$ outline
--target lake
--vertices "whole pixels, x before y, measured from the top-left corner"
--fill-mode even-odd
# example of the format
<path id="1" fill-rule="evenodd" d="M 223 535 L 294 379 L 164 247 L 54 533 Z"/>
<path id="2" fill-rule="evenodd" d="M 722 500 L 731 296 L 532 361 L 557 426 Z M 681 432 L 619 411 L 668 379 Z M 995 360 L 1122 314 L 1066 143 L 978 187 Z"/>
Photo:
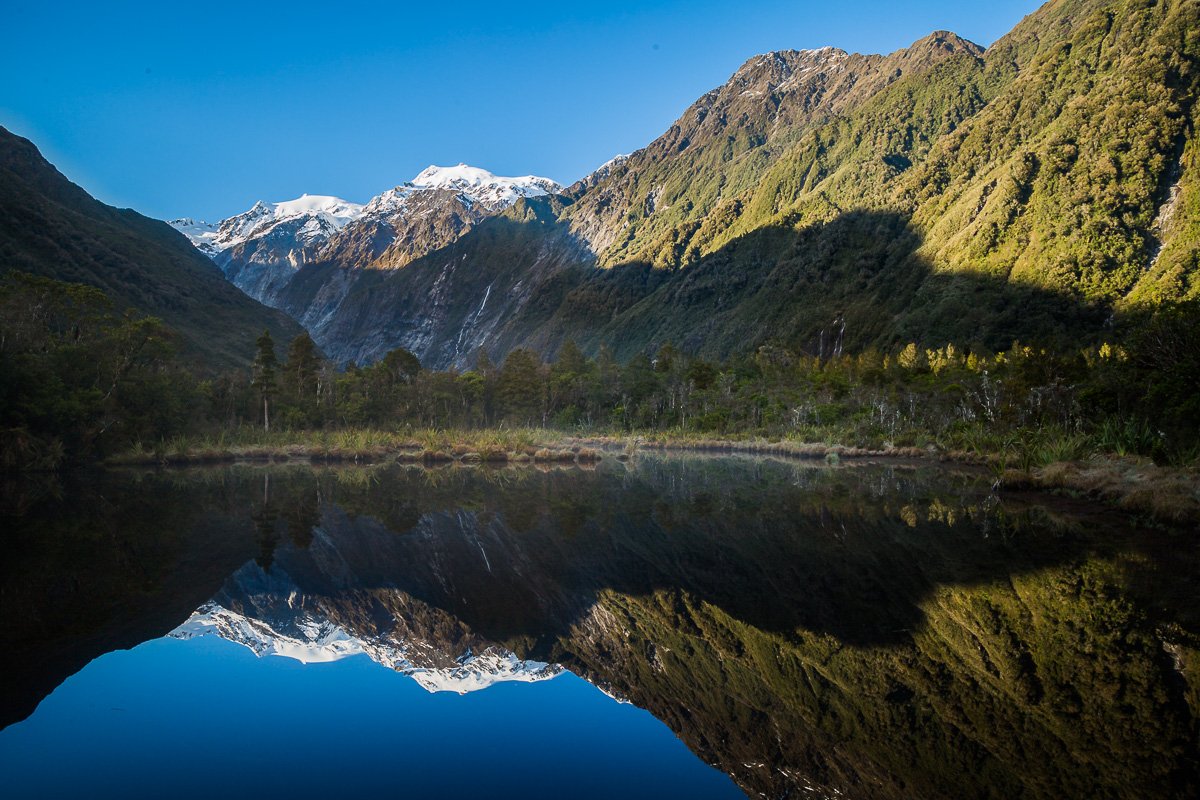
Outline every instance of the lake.
<path id="1" fill-rule="evenodd" d="M 362 793 L 410 797 L 553 797 L 1174 798 L 1200 793 L 1200 542 L 1195 531 L 1152 526 L 1082 501 L 1031 494 L 993 494 L 988 474 L 929 463 L 821 462 L 658 454 L 605 460 L 594 468 L 246 465 L 155 471 L 117 471 L 3 483 L 0 632 L 11 647 L 0 690 L 0 772 L 7 797 L 331 797 Z"/>

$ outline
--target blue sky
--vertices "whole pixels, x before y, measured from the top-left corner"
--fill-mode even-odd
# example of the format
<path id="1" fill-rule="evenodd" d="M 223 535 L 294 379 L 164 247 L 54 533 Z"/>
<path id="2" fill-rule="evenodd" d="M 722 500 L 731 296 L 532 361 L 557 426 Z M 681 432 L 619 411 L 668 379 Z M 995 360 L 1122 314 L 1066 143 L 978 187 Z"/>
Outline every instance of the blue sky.
<path id="1" fill-rule="evenodd" d="M 428 164 L 470 163 L 503 175 L 540 174 L 568 184 L 613 155 L 643 146 L 663 131 L 698 96 L 721 83 L 751 55 L 771 50 L 832 45 L 859 52 L 890 52 L 938 29 L 949 29 L 981 44 L 990 44 L 1040 4 L 1031 0 L 968 4 L 952 0 L 735 3 L 697 0 L 638 3 L 549 2 L 297 3 L 20 3 L 5 9 L 5 46 L 0 49 L 0 124 L 31 139 L 69 177 L 102 200 L 161 218 L 192 216 L 213 220 L 247 209 L 258 198 L 277 202 L 306 192 L 362 201 L 413 176 Z"/>

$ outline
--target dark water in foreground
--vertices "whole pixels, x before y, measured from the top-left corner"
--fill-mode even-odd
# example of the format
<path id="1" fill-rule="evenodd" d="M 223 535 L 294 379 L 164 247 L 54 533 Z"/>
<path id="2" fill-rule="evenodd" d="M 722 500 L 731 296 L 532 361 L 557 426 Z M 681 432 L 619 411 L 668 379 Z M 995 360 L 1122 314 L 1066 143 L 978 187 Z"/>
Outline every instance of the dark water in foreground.
<path id="1" fill-rule="evenodd" d="M 1110 513 L 1035 497 L 991 497 L 986 477 L 923 465 L 821 465 L 753 459 L 652 458 L 590 470 L 253 467 L 98 475 L 69 486 L 3 485 L 0 634 L 11 649 L 0 668 L 0 772 L 3 797 L 333 797 L 367 793 L 389 797 L 996 797 L 1164 798 L 1197 796 L 1200 655 L 1200 536 L 1139 526 Z"/>

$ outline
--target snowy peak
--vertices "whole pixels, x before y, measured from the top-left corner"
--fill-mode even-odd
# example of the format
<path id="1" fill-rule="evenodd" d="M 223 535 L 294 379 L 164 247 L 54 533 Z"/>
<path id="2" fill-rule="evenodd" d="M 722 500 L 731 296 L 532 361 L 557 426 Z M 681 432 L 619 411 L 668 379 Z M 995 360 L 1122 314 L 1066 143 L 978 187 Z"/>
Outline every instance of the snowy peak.
<path id="1" fill-rule="evenodd" d="M 276 220 L 296 216 L 324 214 L 336 220 L 349 221 L 360 216 L 364 206 L 331 196 L 311 195 L 306 193 L 294 200 L 271 204 L 270 208 Z M 256 207 L 264 205 L 260 202 Z"/>
<path id="2" fill-rule="evenodd" d="M 564 187 L 546 178 L 530 175 L 515 177 L 505 177 L 497 176 L 487 170 L 460 163 L 453 167 L 428 166 L 409 183 L 413 187 L 454 191 L 475 202 L 481 203 L 492 208 L 502 208 L 511 205 L 523 197 L 532 197 L 561 192 Z"/>
<path id="3" fill-rule="evenodd" d="M 216 255 L 220 249 L 215 243 L 219 228 L 219 224 L 206 222 L 189 218 L 181 218 L 167 222 L 189 239 L 193 245 L 207 256 L 212 257 Z"/>
<path id="4" fill-rule="evenodd" d="M 404 209 L 408 200 L 417 190 L 410 184 L 403 184 L 394 188 L 390 189 L 371 199 L 364 208 L 364 217 L 384 216 L 396 213 Z"/>
<path id="5" fill-rule="evenodd" d="M 225 220 L 220 223 L 214 244 L 223 249 L 264 234 L 280 223 L 295 220 L 312 221 L 314 229 L 329 232 L 339 230 L 362 214 L 363 206 L 336 197 L 305 194 L 293 200 L 274 203 L 259 201 L 248 211 Z"/>
<path id="6" fill-rule="evenodd" d="M 384 192 L 362 205 L 331 196 L 305 194 L 293 200 L 273 203 L 258 201 L 249 210 L 214 224 L 187 218 L 176 219 L 169 223 L 189 238 L 198 249 L 221 263 L 221 255 L 238 246 L 270 238 L 273 252 L 293 267 L 314 256 L 346 227 L 357 220 L 393 220 L 399 215 L 409 216 L 429 213 L 438 203 L 445 204 L 446 192 L 452 192 L 462 206 L 475 209 L 476 218 L 497 213 L 523 198 L 542 196 L 563 191 L 563 187 L 551 180 L 539 176 L 502 177 L 480 168 L 461 164 L 451 167 L 429 166 L 412 180 Z"/>
<path id="7" fill-rule="evenodd" d="M 297 199 L 275 203 L 258 201 L 247 211 L 216 223 L 209 223 L 188 218 L 175 219 L 169 223 L 191 240 L 196 247 L 211 257 L 247 241 L 267 235 L 282 223 L 288 223 L 289 230 L 301 245 L 319 244 L 363 214 L 364 206 L 331 196 L 305 194 Z"/>

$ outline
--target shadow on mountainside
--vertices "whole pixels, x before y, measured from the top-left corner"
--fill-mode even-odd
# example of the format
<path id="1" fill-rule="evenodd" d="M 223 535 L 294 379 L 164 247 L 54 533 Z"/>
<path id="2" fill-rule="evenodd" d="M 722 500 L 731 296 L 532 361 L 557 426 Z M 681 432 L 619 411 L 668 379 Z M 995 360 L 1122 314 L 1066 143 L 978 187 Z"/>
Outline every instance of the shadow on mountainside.
<path id="1" fill-rule="evenodd" d="M 936 467 L 902 468 L 879 466 L 834 470 L 805 463 L 734 459 L 650 459 L 633 470 L 612 462 L 595 471 L 426 472 L 389 468 L 374 485 L 328 493 L 321 524 L 362 587 L 392 586 L 449 612 L 497 642 L 528 637 L 548 643 L 567 631 L 606 592 L 645 597 L 659 591 L 687 593 L 756 628 L 787 635 L 799 629 L 827 633 L 850 645 L 888 646 L 909 641 L 924 619 L 923 605 L 940 587 L 981 585 L 1073 561 L 1095 552 L 1138 549 L 1154 564 L 1170 564 L 1173 537 L 1131 536 L 1118 519 L 1108 539 L 1098 518 L 1063 517 L 1058 525 L 1040 523 L 1016 509 L 991 508 L 985 479 Z M 315 592 L 324 580 L 302 550 L 277 555 L 289 575 Z"/>
<path id="2" fill-rule="evenodd" d="M 837 344 L 847 353 L 873 346 L 885 348 L 913 341 L 926 346 L 956 345 L 995 351 L 1008 348 L 1014 340 L 1069 346 L 1101 334 L 1112 310 L 1056 290 L 1010 282 L 1006 276 L 935 270 L 923 253 L 921 235 L 903 214 L 859 209 L 805 227 L 769 226 L 749 232 L 689 265 L 672 271 L 642 297 L 615 312 L 611 321 L 595 333 L 594 339 L 606 341 L 620 357 L 654 349 L 669 340 L 687 352 L 718 360 L 769 343 L 812 355 L 827 356 Z M 627 269 L 644 270 L 644 264 L 612 268 L 613 277 L 591 280 L 600 289 Z"/>
<path id="3" fill-rule="evenodd" d="M 603 342 L 622 360 L 670 342 L 691 354 L 718 360 L 769 343 L 816 356 L 914 342 L 928 347 L 953 342 L 961 348 L 1008 349 L 1014 340 L 1071 347 L 1102 335 L 1112 320 L 1112 308 L 1061 291 L 1010 282 L 1007 276 L 935 270 L 924 255 L 921 235 L 904 215 L 883 211 L 850 211 L 803 228 L 781 225 L 758 228 L 679 268 L 662 269 L 638 262 L 605 269 L 590 266 L 594 257 L 546 203 L 525 202 L 511 214 L 486 220 L 453 243 L 398 269 L 346 269 L 330 262 L 305 265 L 292 281 L 280 305 L 310 328 L 318 344 L 340 363 L 374 361 L 398 346 L 411 350 L 430 368 L 469 367 L 481 347 L 496 361 L 516 347 L 529 347 L 551 358 L 569 337 L 593 354 Z M 662 259 L 668 263 L 683 261 L 686 256 L 667 244 Z"/>

